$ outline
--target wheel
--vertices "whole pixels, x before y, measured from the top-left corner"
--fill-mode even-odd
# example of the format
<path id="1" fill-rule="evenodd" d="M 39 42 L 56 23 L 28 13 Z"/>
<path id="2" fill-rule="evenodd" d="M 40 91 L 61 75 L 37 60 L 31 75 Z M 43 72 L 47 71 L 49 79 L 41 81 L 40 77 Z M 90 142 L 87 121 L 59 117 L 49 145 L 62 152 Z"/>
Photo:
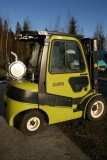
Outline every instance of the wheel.
<path id="1" fill-rule="evenodd" d="M 36 110 L 30 110 L 26 112 L 25 111 L 24 115 L 22 115 L 19 126 L 19 128 L 25 135 L 29 135 L 30 136 L 35 134 L 41 131 L 46 127 L 47 123 L 44 117 L 44 116 L 40 111 Z"/>
<path id="2" fill-rule="evenodd" d="M 102 96 L 98 96 L 98 97 L 93 98 L 89 103 L 86 110 L 86 117 L 90 120 L 94 120 L 94 121 L 102 119 L 105 115 L 107 110 L 106 107 L 106 103 L 103 97 Z"/>

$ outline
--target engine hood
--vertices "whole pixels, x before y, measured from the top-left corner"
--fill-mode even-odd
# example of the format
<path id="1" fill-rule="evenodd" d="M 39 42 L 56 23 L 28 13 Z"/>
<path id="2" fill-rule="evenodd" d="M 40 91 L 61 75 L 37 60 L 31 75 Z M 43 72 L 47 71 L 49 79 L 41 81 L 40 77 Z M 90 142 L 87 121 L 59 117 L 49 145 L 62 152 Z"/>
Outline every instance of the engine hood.
<path id="1" fill-rule="evenodd" d="M 13 81 L 9 83 L 9 85 L 20 89 L 27 90 L 34 92 L 38 92 L 38 84 L 30 82 L 31 81 Z M 14 92 L 14 91 L 13 90 L 13 92 Z"/>
<path id="2" fill-rule="evenodd" d="M 10 82 L 7 87 L 7 91 L 6 96 L 11 99 L 17 101 L 25 103 L 30 103 L 37 104 L 38 102 L 38 85 L 34 83 L 32 83 L 28 81 L 12 81 L 14 82 Z"/>

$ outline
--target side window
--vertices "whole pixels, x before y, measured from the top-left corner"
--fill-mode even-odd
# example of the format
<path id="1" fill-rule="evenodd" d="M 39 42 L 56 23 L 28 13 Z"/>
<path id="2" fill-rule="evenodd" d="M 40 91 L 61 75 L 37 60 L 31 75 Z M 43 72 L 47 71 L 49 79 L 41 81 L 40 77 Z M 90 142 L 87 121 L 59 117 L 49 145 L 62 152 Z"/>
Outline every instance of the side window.
<path id="1" fill-rule="evenodd" d="M 69 72 L 80 72 L 85 70 L 85 67 L 83 59 L 80 48 L 77 42 L 73 41 L 69 41 L 71 42 L 66 42 L 66 71 Z"/>
<path id="2" fill-rule="evenodd" d="M 54 41 L 52 45 L 50 60 L 49 71 L 52 73 L 62 73 L 77 72 L 81 72 L 85 70 L 85 67 L 83 59 L 80 48 L 77 42 L 73 41 L 60 41 L 56 40 L 58 41 Z"/>
<path id="3" fill-rule="evenodd" d="M 51 52 L 50 65 L 49 69 L 51 73 L 59 73 L 63 72 L 63 70 L 65 66 L 65 59 L 64 61 L 65 57 L 65 42 L 61 41 L 63 42 L 59 41 L 54 41 L 53 44 Z"/>

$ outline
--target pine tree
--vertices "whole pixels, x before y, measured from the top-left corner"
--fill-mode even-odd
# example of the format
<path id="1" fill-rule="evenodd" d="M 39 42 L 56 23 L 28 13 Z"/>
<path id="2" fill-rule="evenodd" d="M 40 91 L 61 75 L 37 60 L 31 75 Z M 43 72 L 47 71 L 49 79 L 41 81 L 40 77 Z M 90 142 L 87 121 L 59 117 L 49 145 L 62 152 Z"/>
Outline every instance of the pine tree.
<path id="1" fill-rule="evenodd" d="M 69 20 L 68 29 L 68 33 L 71 34 L 77 34 L 77 22 L 75 18 L 73 17 L 72 16 Z"/>
<path id="2" fill-rule="evenodd" d="M 2 46 L 3 40 L 3 24 L 1 16 L 0 19 L 0 61 L 4 60 L 3 59 L 3 50 Z"/>
<path id="3" fill-rule="evenodd" d="M 23 24 L 23 31 L 30 31 L 31 30 L 30 21 L 27 19 L 26 18 Z"/>
<path id="4" fill-rule="evenodd" d="M 9 59 L 8 54 L 8 50 L 7 52 L 8 48 L 7 49 L 8 45 L 8 33 L 9 27 L 7 18 L 4 22 L 4 41 L 5 45 L 4 52 L 4 60 L 8 61 L 8 57 Z"/>
<path id="5" fill-rule="evenodd" d="M 15 32 L 15 35 L 18 35 L 22 30 L 20 23 L 17 21 Z"/>

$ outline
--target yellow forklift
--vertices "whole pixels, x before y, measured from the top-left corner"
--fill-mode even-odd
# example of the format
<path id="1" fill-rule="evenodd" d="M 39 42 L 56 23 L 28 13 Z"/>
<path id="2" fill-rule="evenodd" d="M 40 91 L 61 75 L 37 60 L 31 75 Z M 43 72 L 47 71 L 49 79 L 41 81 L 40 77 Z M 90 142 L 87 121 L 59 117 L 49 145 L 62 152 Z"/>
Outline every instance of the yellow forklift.
<path id="1" fill-rule="evenodd" d="M 101 93 L 98 93 L 98 66 L 97 45 L 97 41 L 92 38 L 85 38 L 79 35 L 72 35 L 64 33 L 51 32 L 45 31 L 40 31 L 36 32 L 31 31 L 27 32 L 22 32 L 16 39 L 20 41 L 30 42 L 32 47 L 32 52 L 27 67 L 23 62 L 19 61 L 16 54 L 12 52 L 13 56 L 15 57 L 15 61 L 9 65 L 9 75 L 14 79 L 8 83 L 7 91 L 5 97 L 5 104 L 6 120 L 10 126 L 15 126 L 25 134 L 28 135 L 33 135 L 44 129 L 48 124 L 52 124 L 66 121 L 74 119 L 81 118 L 87 119 L 92 121 L 96 121 L 102 119 L 106 113 L 106 103 Z"/>

